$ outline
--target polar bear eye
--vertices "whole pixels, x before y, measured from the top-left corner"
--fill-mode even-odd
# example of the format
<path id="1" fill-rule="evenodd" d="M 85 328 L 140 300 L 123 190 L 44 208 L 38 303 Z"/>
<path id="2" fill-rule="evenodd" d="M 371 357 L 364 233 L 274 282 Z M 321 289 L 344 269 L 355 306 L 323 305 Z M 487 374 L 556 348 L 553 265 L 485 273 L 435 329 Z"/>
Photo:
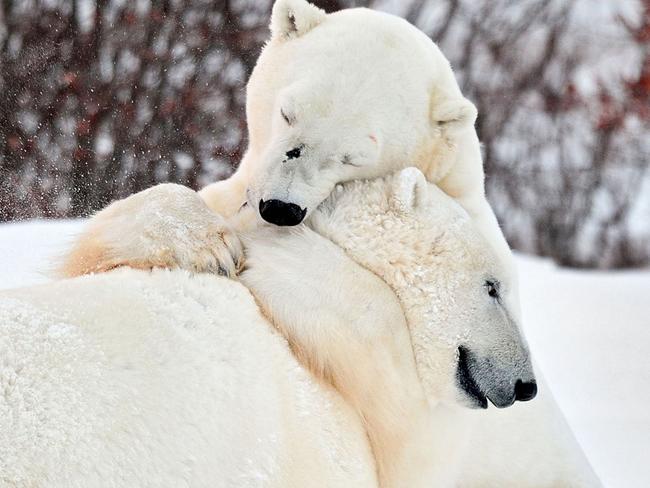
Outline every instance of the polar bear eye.
<path id="1" fill-rule="evenodd" d="M 484 285 L 486 289 L 489 296 L 495 299 L 499 299 L 500 295 L 499 294 L 499 285 L 498 281 L 486 280 Z"/>
<path id="2" fill-rule="evenodd" d="M 286 123 L 290 126 L 294 124 L 295 122 L 295 118 L 291 116 L 290 116 L 281 108 L 280 112 L 281 112 L 282 117 Z"/>

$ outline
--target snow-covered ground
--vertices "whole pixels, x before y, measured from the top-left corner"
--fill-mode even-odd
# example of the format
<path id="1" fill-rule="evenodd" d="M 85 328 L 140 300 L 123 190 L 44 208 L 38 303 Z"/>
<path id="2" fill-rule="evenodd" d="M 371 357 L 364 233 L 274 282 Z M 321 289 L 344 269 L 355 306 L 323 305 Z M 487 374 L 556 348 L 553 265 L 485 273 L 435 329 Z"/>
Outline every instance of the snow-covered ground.
<path id="1" fill-rule="evenodd" d="M 650 308 L 650 270 L 635 272 L 589 272 L 558 269 L 547 261 L 519 256 L 521 289 L 526 331 L 531 347 L 569 422 L 606 488 L 646 488 L 650 479 Z M 27 285 L 47 281 L 53 257 L 62 252 L 82 224 L 78 221 L 48 222 L 8 223 L 0 227 L 0 289 Z"/>

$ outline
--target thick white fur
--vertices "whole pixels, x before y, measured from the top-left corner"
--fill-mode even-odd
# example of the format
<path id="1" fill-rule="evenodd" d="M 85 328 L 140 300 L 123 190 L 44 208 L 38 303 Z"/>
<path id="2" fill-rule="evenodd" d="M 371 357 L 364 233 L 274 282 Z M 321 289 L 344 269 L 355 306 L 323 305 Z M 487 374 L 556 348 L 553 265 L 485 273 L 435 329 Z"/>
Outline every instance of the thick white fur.
<path id="1" fill-rule="evenodd" d="M 123 486 L 207 486 L 374 486 L 375 459 L 385 486 L 455 486 L 460 472 L 465 486 L 598 486 L 569 432 L 555 437 L 555 427 L 522 442 L 509 443 L 511 433 L 525 431 L 542 419 L 562 419 L 553 405 L 545 402 L 542 416 L 526 415 L 482 435 L 472 428 L 471 412 L 458 407 L 465 401 L 455 385 L 455 350 L 460 342 L 480 351 L 500 342 L 503 356 L 492 358 L 499 364 L 516 354 L 516 332 L 495 317 L 492 303 L 483 300 L 483 275 L 501 273 L 498 263 L 465 214 L 437 189 L 425 184 L 409 169 L 397 178 L 349 185 L 313 216 L 312 226 L 389 284 L 399 301 L 384 282 L 349 259 L 340 249 L 308 230 L 284 232 L 276 228 L 247 233 L 250 267 L 241 278 L 304 362 L 326 365 L 343 360 L 339 371 L 322 371 L 322 376 L 353 370 L 362 380 L 368 372 L 385 375 L 384 390 L 342 391 L 340 396 L 301 369 L 279 334 L 274 334 L 243 287 L 224 278 L 157 271 L 150 274 L 127 269 L 36 288 L 3 293 L 0 344 L 3 364 L 0 439 L 1 481 L 8 486 L 105 486 L 110 479 Z M 490 469 L 483 468 L 484 453 L 473 448 L 466 464 L 461 464 L 470 436 L 487 442 L 493 454 L 502 450 L 512 457 L 489 456 Z M 521 452 L 535 452 L 535 463 L 549 475 L 541 482 Z M 501 484 L 503 469 L 510 470 L 513 485 Z M 321 309 L 339 312 L 323 317 Z M 406 310 L 407 324 L 401 314 L 400 305 Z"/>
<path id="2" fill-rule="evenodd" d="M 162 184 L 133 195 L 128 198 L 115 202 L 95 215 L 89 222 L 83 234 L 74 242 L 73 246 L 65 256 L 61 267 L 63 275 L 68 277 L 107 271 L 125 265 L 136 269 L 175 268 L 234 276 L 242 268 L 243 252 L 240 241 L 233 233 L 223 218 L 212 212 L 204 205 L 198 204 L 195 192 L 180 185 Z"/>
<path id="3" fill-rule="evenodd" d="M 376 487 L 374 462 L 356 413 L 329 387 L 316 381 L 295 359 L 287 345 L 262 316 L 249 292 L 240 283 L 213 275 L 190 275 L 184 272 L 121 270 L 1 294 L 0 299 L 0 486 L 4 488 L 195 487 Z"/>

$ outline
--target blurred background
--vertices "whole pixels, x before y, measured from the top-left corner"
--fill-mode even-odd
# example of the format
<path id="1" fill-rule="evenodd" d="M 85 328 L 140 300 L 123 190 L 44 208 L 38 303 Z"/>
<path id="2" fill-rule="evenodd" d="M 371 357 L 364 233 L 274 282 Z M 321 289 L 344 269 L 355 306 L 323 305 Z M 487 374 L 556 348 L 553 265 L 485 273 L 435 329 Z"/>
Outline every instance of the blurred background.
<path id="1" fill-rule="evenodd" d="M 0 5 L 0 221 L 85 216 L 115 200 L 160 182 L 173 181 L 197 188 L 231 174 L 246 148 L 245 84 L 267 35 L 271 0 L 1 0 Z M 366 0 L 314 0 L 329 12 L 352 6 L 367 6 L 404 16 L 436 41 L 455 69 L 463 92 L 480 109 L 477 126 L 484 150 L 488 194 L 512 247 L 525 252 L 550 257 L 563 266 L 597 268 L 642 267 L 650 262 L 650 0 Z"/>

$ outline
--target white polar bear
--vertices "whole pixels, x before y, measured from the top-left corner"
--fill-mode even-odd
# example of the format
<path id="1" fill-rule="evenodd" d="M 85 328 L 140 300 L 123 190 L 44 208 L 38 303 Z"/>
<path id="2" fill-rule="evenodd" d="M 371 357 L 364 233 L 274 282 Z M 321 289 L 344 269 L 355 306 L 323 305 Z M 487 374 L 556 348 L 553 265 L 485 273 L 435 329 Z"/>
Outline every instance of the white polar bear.
<path id="1" fill-rule="evenodd" d="M 247 85 L 247 113 L 249 145 L 236 173 L 227 180 L 210 185 L 200 192 L 208 207 L 223 218 L 230 218 L 246 201 L 266 221 L 279 225 L 296 225 L 312 213 L 340 182 L 385 175 L 407 166 L 415 166 L 468 211 L 514 277 L 514 265 L 507 245 L 484 194 L 484 177 L 479 143 L 474 126 L 476 108 L 463 97 L 447 59 L 427 36 L 401 18 L 367 9 L 350 9 L 328 14 L 304 0 L 276 0 L 271 19 L 271 37 L 260 56 Z M 145 246 L 130 248 L 128 253 L 115 252 L 122 245 L 103 235 L 95 235 L 84 240 L 67 259 L 63 274 L 73 276 L 123 265 L 143 267 L 160 265 L 161 257 Z M 224 223 L 214 244 L 217 263 L 225 273 L 234 275 L 241 266 L 241 247 L 229 226 Z M 143 235 L 142 222 L 111 222 L 107 215 L 100 214 L 115 235 Z M 517 308 L 516 285 L 503 292 L 504 297 L 512 302 L 513 314 Z M 175 266 L 174 256 L 163 256 L 161 261 Z M 201 267 L 203 260 L 191 265 Z"/>
<path id="2" fill-rule="evenodd" d="M 271 228 L 254 230 L 246 239 L 250 267 L 241 276 L 271 320 L 287 338 L 294 354 L 307 356 L 307 361 L 326 366 L 336 359 L 349 374 L 373 372 L 386 376 L 389 393 L 366 386 L 361 397 L 345 392 L 340 396 L 301 368 L 239 283 L 218 277 L 158 271 L 151 274 L 127 270 L 1 294 L 0 353 L 4 363 L 0 375 L 0 483 L 4 486 L 104 486 L 111 483 L 128 486 L 376 486 L 375 461 L 384 486 L 457 486 L 465 439 L 461 432 L 471 423 L 455 405 L 484 405 L 486 398 L 505 407 L 517 397 L 517 379 L 532 379 L 527 349 L 496 290 L 498 280 L 506 280 L 495 257 L 464 212 L 440 191 L 424 182 L 423 176 L 408 169 L 394 178 L 349 184 L 311 217 L 312 227 L 342 247 L 364 266 L 359 266 L 331 242 L 306 229 L 289 232 Z M 527 474 L 526 466 L 513 465 L 518 486 L 599 486 L 581 481 L 590 475 L 587 465 L 561 465 L 577 449 L 571 439 L 543 439 L 549 445 L 536 446 L 537 464 L 558 475 L 548 485 Z M 480 471 L 481 456 L 473 456 L 461 470 L 464 479 Z M 490 477 L 480 474 L 461 486 L 494 486 Z M 192 208 L 193 192 L 177 193 Z M 327 317 L 309 312 L 322 307 L 333 312 Z M 344 358 L 338 351 L 350 351 L 351 341 L 356 355 Z M 208 229 L 214 220 L 208 211 L 204 225 Z M 383 399 L 400 400 L 384 406 Z M 392 290 L 365 267 L 383 278 Z M 323 377 L 337 372 L 323 369 Z M 499 438 L 491 449 L 499 451 Z"/>

